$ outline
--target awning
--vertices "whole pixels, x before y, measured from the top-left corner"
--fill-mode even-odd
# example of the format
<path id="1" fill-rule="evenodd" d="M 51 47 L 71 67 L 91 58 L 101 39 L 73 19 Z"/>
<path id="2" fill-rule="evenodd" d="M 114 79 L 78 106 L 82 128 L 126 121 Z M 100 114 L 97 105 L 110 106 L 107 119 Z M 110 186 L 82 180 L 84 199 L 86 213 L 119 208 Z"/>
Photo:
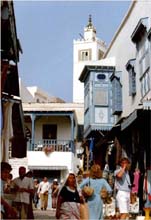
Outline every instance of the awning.
<path id="1" fill-rule="evenodd" d="M 102 126 L 91 124 L 93 125 L 91 125 L 86 129 L 84 131 L 84 138 L 88 137 L 88 135 L 89 137 L 91 133 L 96 131 L 103 132 L 107 132 L 111 130 L 113 125 L 110 124 L 106 125 L 102 125 Z"/>
<path id="2" fill-rule="evenodd" d="M 121 131 L 125 129 L 133 123 L 137 118 L 140 112 L 141 111 L 143 111 L 141 109 L 137 109 L 129 115 L 121 124 Z"/>
<path id="3" fill-rule="evenodd" d="M 29 166 L 27 167 L 31 170 L 67 170 L 67 166 Z"/>
<path id="4" fill-rule="evenodd" d="M 141 18 L 138 23 L 134 31 L 131 36 L 132 41 L 135 43 L 136 43 L 140 40 L 142 36 L 145 31 L 147 32 L 148 24 L 148 17 L 144 17 L 146 18 Z"/>
<path id="5" fill-rule="evenodd" d="M 99 147 L 104 144 L 108 144 L 109 142 L 113 140 L 116 135 L 119 134 L 119 133 L 121 129 L 120 122 L 118 124 L 114 125 L 110 131 L 103 137 L 97 142 L 95 146 L 98 147 Z"/>

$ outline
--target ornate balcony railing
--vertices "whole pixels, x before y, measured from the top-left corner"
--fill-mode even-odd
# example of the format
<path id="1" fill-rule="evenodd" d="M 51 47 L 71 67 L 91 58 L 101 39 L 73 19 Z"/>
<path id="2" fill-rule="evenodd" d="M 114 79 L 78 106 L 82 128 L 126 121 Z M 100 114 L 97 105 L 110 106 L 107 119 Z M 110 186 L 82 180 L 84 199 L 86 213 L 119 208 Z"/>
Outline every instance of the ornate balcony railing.
<path id="1" fill-rule="evenodd" d="M 28 144 L 27 142 L 28 151 L 47 151 L 54 152 L 52 151 L 65 152 L 73 152 L 74 146 L 73 148 L 74 144 L 73 141 L 69 140 L 64 140 L 50 139 L 52 140 L 48 139 L 44 139 L 37 141 L 36 141 L 33 143 L 32 144 L 32 139 L 29 139 Z"/>

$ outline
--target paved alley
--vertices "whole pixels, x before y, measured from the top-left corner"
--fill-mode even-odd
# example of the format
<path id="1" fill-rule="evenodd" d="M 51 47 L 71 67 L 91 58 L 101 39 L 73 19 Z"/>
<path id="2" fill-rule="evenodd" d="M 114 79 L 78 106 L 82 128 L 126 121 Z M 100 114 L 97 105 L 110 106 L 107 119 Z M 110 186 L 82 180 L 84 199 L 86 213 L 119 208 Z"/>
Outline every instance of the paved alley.
<path id="1" fill-rule="evenodd" d="M 55 220 L 55 210 L 49 209 L 45 211 L 43 211 L 39 209 L 34 209 L 34 216 L 36 220 L 38 220 L 43 219 L 43 220 L 47 219 L 51 219 Z"/>

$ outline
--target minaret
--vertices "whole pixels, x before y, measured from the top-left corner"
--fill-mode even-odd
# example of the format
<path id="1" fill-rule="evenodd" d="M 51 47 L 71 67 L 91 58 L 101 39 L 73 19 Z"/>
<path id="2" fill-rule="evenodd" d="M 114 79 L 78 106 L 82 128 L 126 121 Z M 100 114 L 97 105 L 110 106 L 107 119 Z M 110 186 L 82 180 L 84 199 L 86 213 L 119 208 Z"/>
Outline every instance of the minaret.
<path id="1" fill-rule="evenodd" d="M 79 77 L 83 68 L 88 62 L 93 61 L 97 61 L 101 59 L 102 59 L 103 55 L 106 50 L 106 47 L 105 42 L 104 42 L 96 37 L 96 30 L 94 26 L 93 27 L 92 18 L 90 14 L 89 16 L 88 23 L 86 27 L 84 29 L 84 33 L 83 37 L 80 33 L 81 39 L 75 40 L 73 42 L 73 102 L 79 103 L 83 103 L 84 101 L 84 84 L 79 81 Z"/>
<path id="2" fill-rule="evenodd" d="M 88 41 L 89 40 L 93 40 L 93 42 L 96 38 L 96 30 L 93 25 L 92 23 L 92 19 L 90 14 L 89 17 L 88 25 L 84 28 L 84 39 Z"/>

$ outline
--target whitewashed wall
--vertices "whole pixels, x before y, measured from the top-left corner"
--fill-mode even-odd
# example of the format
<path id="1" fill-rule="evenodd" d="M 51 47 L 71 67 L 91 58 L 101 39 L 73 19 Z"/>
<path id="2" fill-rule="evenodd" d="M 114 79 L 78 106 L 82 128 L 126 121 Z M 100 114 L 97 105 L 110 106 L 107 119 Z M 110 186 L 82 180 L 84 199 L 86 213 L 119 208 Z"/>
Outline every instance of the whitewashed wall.
<path id="1" fill-rule="evenodd" d="M 75 39 L 73 42 L 73 102 L 78 103 L 84 103 L 84 84 L 79 81 L 79 77 L 83 68 L 87 63 L 87 61 L 82 61 L 82 62 L 78 60 L 78 54 L 80 50 L 89 49 L 93 50 L 91 55 L 92 57 L 91 61 L 95 61 L 98 60 L 98 52 L 100 48 L 103 51 L 105 51 L 105 44 L 103 44 L 103 42 L 97 39 L 95 41 L 89 40 L 90 41 L 78 40 L 76 41 Z"/>
<path id="2" fill-rule="evenodd" d="M 140 87 L 139 74 L 136 75 L 137 79 L 137 91 L 136 95 L 134 99 L 133 100 L 131 96 L 129 96 L 129 84 L 128 73 L 126 70 L 125 66 L 130 58 L 131 59 L 132 59 L 136 57 L 136 49 L 135 45 L 131 40 L 131 36 L 137 25 L 140 19 L 145 17 L 149 17 L 150 25 L 151 23 L 151 2 L 149 1 L 140 1 L 133 3 L 133 7 L 131 11 L 127 16 L 125 22 L 118 33 L 118 32 L 114 35 L 118 34 L 117 36 L 114 41 L 110 49 L 107 53 L 105 57 L 115 57 L 116 59 L 116 70 L 118 71 L 122 71 L 122 81 L 123 89 L 122 87 L 123 93 L 123 110 L 122 117 L 125 117 L 129 115 L 134 110 L 139 107 L 140 99 L 141 96 L 140 91 Z M 136 72 L 138 72 L 137 70 L 136 68 Z"/>

